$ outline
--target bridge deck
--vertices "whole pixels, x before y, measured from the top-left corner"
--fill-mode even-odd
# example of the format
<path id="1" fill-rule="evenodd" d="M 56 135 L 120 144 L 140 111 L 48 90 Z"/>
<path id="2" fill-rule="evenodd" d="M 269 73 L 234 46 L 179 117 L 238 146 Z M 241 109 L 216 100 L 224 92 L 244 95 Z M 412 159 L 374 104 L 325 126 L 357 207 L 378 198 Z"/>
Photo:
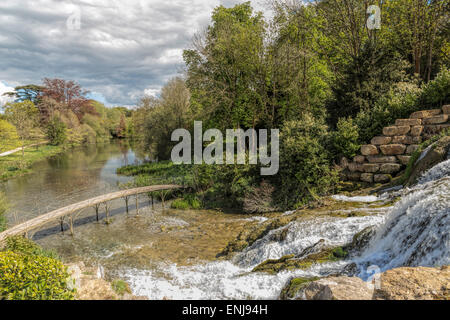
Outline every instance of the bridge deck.
<path id="1" fill-rule="evenodd" d="M 119 191 L 100 196 L 79 202 L 44 214 L 8 229 L 0 234 L 0 243 L 2 243 L 7 237 L 24 234 L 31 230 L 35 229 L 65 216 L 75 213 L 83 209 L 101 204 L 113 200 L 150 192 L 168 190 L 180 189 L 184 187 L 178 185 L 158 185 L 154 186 L 150 186 Z"/>

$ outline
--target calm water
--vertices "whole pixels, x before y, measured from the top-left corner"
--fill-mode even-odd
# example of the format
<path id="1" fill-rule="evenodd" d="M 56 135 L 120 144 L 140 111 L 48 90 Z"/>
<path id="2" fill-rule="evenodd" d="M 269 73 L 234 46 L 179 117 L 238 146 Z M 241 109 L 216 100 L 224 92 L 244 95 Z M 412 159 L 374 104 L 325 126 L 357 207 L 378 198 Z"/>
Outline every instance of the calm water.
<path id="1" fill-rule="evenodd" d="M 247 217 L 242 215 L 226 214 L 213 211 L 183 211 L 164 209 L 157 201 L 153 209 L 146 194 L 138 197 L 139 215 L 135 209 L 135 198 L 130 199 L 130 213 L 126 214 L 125 203 L 122 199 L 109 202 L 111 210 L 111 222 L 105 223 L 104 207 L 100 207 L 100 222 L 96 221 L 94 208 L 87 208 L 76 216 L 74 237 L 68 231 L 67 219 L 64 226 L 65 232 L 61 233 L 59 221 L 44 227 L 32 234 L 33 239 L 45 248 L 56 250 L 65 262 L 83 261 L 90 265 L 102 265 L 107 277 L 116 277 L 121 271 L 136 268 L 143 270 L 152 270 L 162 263 L 174 263 L 178 265 L 188 265 L 207 260 L 213 260 L 218 252 L 241 231 Z M 116 175 L 116 169 L 125 165 L 143 162 L 146 157 L 123 142 L 113 142 L 109 144 L 75 149 L 36 164 L 31 174 L 12 180 L 0 185 L 9 200 L 11 207 L 7 215 L 9 226 L 23 222 L 36 216 L 64 206 L 100 195 L 119 190 L 119 184 L 128 181 L 132 178 Z M 220 228 L 222 232 L 218 233 L 216 228 Z"/>

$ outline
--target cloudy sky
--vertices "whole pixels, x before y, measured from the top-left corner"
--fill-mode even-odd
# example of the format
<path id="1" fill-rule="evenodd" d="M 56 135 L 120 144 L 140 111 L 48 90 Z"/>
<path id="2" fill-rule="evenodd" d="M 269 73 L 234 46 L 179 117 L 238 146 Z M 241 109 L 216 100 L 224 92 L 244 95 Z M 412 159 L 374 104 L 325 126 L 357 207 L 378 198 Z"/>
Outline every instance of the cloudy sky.
<path id="1" fill-rule="evenodd" d="M 182 50 L 188 47 L 193 35 L 206 27 L 209 23 L 212 9 L 220 4 L 229 7 L 244 0 L 74 0 L 0 0 L 0 93 L 11 90 L 13 86 L 34 83 L 39 84 L 44 77 L 75 80 L 92 92 L 91 96 L 110 105 L 133 105 L 144 93 L 157 94 L 164 83 L 170 78 L 177 75 L 182 68 Z M 252 5 L 259 10 L 264 11 L 263 0 L 252 0 Z M 5 97 L 0 97 L 0 105 L 5 102 Z"/>

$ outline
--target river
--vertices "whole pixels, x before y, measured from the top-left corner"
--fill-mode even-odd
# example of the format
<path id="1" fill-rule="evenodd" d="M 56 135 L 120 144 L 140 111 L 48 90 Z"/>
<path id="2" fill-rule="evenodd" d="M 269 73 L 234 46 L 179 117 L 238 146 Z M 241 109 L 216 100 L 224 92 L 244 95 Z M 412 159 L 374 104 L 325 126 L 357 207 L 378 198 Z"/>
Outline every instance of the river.
<path id="1" fill-rule="evenodd" d="M 282 288 L 291 277 L 319 277 L 339 273 L 352 264 L 357 267 L 353 273 L 366 280 L 374 266 L 381 271 L 405 265 L 416 266 L 447 265 L 450 261 L 449 220 L 450 196 L 450 159 L 432 168 L 416 186 L 376 197 L 335 197 L 335 201 L 344 201 L 347 207 L 333 205 L 324 209 L 252 216 L 203 210 L 189 211 L 163 209 L 158 203 L 153 210 L 145 195 L 139 198 L 139 214 L 132 205 L 129 215 L 125 210 L 124 200 L 111 202 L 111 221 L 107 224 L 104 219 L 96 222 L 94 209 L 86 209 L 77 217 L 73 236 L 66 230 L 61 234 L 59 224 L 46 227 L 34 234 L 34 239 L 45 248 L 55 250 L 65 262 L 82 261 L 91 266 L 98 266 L 109 280 L 119 278 L 127 281 L 135 295 L 158 299 L 277 299 Z M 0 186 L 12 205 L 7 216 L 10 226 L 56 208 L 119 189 L 119 185 L 131 179 L 116 174 L 116 169 L 121 166 L 144 161 L 146 157 L 125 143 L 113 142 L 102 146 L 92 146 L 75 149 L 36 164 L 31 174 L 7 182 Z M 351 242 L 354 235 L 368 227 L 374 227 L 376 232 L 366 251 L 345 260 L 314 264 L 309 268 L 282 271 L 276 274 L 251 272 L 254 267 L 268 259 L 275 259 L 292 254 L 301 257 L 312 247 L 322 244 L 332 247 L 341 246 Z M 216 255 L 244 229 L 271 222 L 274 218 L 295 215 L 289 224 L 270 231 L 230 259 L 217 259 Z M 400 199 L 391 207 L 386 205 L 393 199 Z M 358 201 L 358 206 L 352 205 L 351 201 Z"/>

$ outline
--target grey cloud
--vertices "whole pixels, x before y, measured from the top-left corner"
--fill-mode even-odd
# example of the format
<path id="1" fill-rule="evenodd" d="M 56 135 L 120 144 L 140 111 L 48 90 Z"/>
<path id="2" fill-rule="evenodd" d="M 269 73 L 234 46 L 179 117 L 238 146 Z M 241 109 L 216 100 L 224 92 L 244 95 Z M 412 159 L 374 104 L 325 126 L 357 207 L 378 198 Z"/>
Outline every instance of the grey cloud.
<path id="1" fill-rule="evenodd" d="M 114 1 L 98 0 L 94 4 L 90 1 L 24 0 L 20 1 L 0 1 L 0 80 L 9 83 L 39 83 L 43 77 L 56 77 L 78 81 L 86 89 L 103 94 L 109 103 L 131 105 L 148 89 L 153 92 L 160 87 L 171 77 L 176 76 L 183 65 L 181 55 L 182 50 L 188 47 L 193 35 L 207 25 L 213 8 L 221 3 L 219 0 L 182 0 L 172 1 L 156 0 L 146 1 L 142 0 Z M 65 23 L 78 6 L 81 10 L 81 30 L 68 30 Z M 236 0 L 226 0 L 221 2 L 229 6 L 242 1 Z"/>

